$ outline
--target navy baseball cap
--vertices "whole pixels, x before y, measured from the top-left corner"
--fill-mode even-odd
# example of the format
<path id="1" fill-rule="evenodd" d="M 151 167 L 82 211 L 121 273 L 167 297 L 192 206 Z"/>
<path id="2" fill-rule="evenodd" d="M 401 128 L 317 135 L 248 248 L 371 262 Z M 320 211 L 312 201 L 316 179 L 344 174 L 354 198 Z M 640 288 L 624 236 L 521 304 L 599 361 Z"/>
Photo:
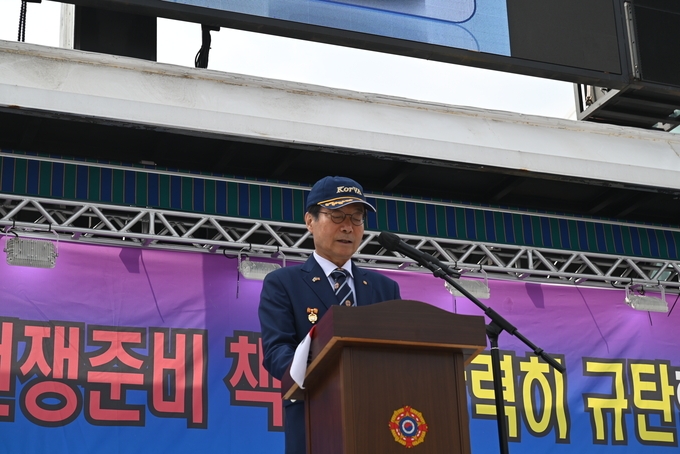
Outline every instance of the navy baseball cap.
<path id="1" fill-rule="evenodd" d="M 366 201 L 362 186 L 355 181 L 349 178 L 337 176 L 327 176 L 316 182 L 307 196 L 306 211 L 309 211 L 310 207 L 317 205 L 331 209 L 336 209 L 354 203 L 362 203 L 369 209 L 374 212 L 376 211 L 374 207 Z"/>

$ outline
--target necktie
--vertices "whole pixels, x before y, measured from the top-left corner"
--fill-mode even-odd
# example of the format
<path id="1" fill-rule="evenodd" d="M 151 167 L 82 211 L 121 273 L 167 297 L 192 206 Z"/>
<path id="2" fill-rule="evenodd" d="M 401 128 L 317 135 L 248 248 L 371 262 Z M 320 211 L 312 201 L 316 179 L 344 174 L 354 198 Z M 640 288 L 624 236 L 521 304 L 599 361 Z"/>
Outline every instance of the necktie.
<path id="1" fill-rule="evenodd" d="M 355 306 L 356 304 L 353 297 L 352 291 L 347 280 L 348 272 L 343 269 L 339 268 L 331 272 L 331 276 L 334 281 L 334 291 L 340 305 Z"/>

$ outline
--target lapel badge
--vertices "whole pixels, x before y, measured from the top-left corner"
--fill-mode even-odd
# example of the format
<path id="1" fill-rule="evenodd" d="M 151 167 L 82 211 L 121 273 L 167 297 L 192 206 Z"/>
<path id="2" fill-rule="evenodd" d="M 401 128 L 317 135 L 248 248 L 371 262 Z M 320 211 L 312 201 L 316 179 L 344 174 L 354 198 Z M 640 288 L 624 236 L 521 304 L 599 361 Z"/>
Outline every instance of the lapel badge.
<path id="1" fill-rule="evenodd" d="M 308 306 L 307 310 L 308 316 L 308 320 L 313 324 L 317 322 L 318 318 L 318 309 L 316 308 L 309 308 Z"/>
<path id="2" fill-rule="evenodd" d="M 363 282 L 364 285 L 368 285 L 367 281 L 365 279 Z"/>
<path id="3" fill-rule="evenodd" d="M 322 279 L 319 277 L 313 277 L 312 280 L 312 282 L 316 282 Z"/>

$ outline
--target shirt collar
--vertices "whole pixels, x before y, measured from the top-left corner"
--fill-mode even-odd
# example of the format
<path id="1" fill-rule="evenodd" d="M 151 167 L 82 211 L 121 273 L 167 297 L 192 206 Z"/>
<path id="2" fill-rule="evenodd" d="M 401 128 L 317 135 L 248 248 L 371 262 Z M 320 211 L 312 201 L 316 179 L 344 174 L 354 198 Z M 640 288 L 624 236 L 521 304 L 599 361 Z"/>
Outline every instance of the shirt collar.
<path id="1" fill-rule="evenodd" d="M 322 257 L 315 251 L 313 254 L 314 258 L 321 267 L 327 277 L 336 269 L 338 268 L 337 266 L 328 260 Z M 352 273 L 351 258 L 341 268 L 349 272 L 350 276 L 354 277 Z"/>

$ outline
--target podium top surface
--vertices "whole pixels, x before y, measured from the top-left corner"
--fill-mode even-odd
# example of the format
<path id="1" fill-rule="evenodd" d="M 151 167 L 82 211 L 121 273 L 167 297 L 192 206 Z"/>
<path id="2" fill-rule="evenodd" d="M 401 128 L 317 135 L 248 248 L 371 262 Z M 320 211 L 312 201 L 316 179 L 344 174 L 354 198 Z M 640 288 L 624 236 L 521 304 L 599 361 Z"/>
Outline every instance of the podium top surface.
<path id="1" fill-rule="evenodd" d="M 484 316 L 471 316 L 454 314 L 426 303 L 409 300 L 395 300 L 359 307 L 332 306 L 316 326 L 312 337 L 311 362 L 308 367 L 305 382 L 310 378 L 310 374 L 323 363 L 337 359 L 336 355 L 343 346 L 381 346 L 400 349 L 446 350 L 462 354 L 466 364 L 487 347 Z M 284 398 L 300 398 L 300 388 L 292 381 L 283 384 Z"/>
<path id="2" fill-rule="evenodd" d="M 314 344 L 323 349 L 329 342 L 384 344 L 418 347 L 482 351 L 486 346 L 484 318 L 480 316 L 470 316 L 454 314 L 426 303 L 410 300 L 395 300 L 359 307 L 333 306 L 316 326 L 313 338 L 312 356 L 314 360 Z"/>

